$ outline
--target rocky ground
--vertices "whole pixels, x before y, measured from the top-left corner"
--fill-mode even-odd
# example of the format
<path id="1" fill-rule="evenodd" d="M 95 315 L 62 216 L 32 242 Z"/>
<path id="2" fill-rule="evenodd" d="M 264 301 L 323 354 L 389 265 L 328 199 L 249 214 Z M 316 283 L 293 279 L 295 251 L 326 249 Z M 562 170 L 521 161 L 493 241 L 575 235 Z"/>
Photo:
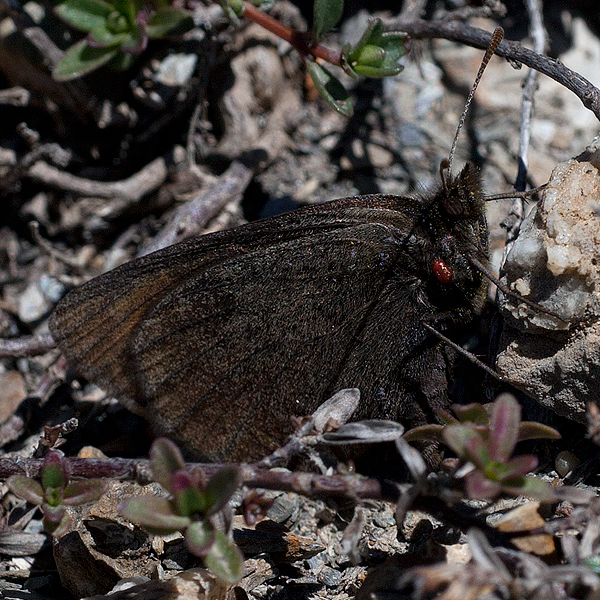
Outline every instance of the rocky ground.
<path id="1" fill-rule="evenodd" d="M 192 235 L 218 230 L 302 206 L 358 194 L 422 194 L 440 185 L 439 164 L 449 153 L 464 103 L 481 61 L 482 50 L 444 39 L 414 39 L 399 77 L 354 81 L 342 75 L 353 96 L 356 110 L 350 119 L 337 114 L 317 96 L 296 50 L 255 24 L 244 22 L 236 29 L 225 22 L 218 6 L 193 5 L 199 27 L 182 38 L 152 44 L 130 71 L 120 74 L 103 71 L 70 83 L 56 83 L 29 43 L 38 27 L 55 35 L 50 6 L 27 3 L 27 19 L 4 2 L 0 7 L 0 215 L 0 338 L 15 339 L 46 334 L 48 315 L 67 290 L 144 252 Z M 122 496 L 154 491 L 128 482 L 115 482 L 99 503 L 78 509 L 74 529 L 55 542 L 42 532 L 40 512 L 16 497 L 0 481 L 0 596 L 10 598 L 104 597 L 120 579 L 142 586 L 127 597 L 152 598 L 304 598 L 430 598 L 446 585 L 444 598 L 597 598 L 600 582 L 591 568 L 589 578 L 552 570 L 597 555 L 597 510 L 590 501 L 575 510 L 565 503 L 546 510 L 531 530 L 564 516 L 580 515 L 576 539 L 590 546 L 576 552 L 557 541 L 542 561 L 529 550 L 496 555 L 465 525 L 445 522 L 439 513 L 412 511 L 398 525 L 393 503 L 372 500 L 356 511 L 348 502 L 310 498 L 288 491 L 268 492 L 275 500 L 266 520 L 249 529 L 237 514 L 233 536 L 247 557 L 245 579 L 230 592 L 199 568 L 202 562 L 186 553 L 180 536 L 151 536 L 118 516 L 115 509 Z M 97 456 L 144 457 L 151 440 L 146 424 L 95 386 L 70 379 L 56 349 L 28 359 L 8 350 L 0 364 L 0 442 L 2 458 L 35 457 L 43 427 L 79 420 L 61 448 L 69 456 Z M 480 168 L 486 195 L 511 191 L 517 176 L 524 82 L 528 68 L 494 56 L 478 89 L 454 157 L 454 170 L 471 160 Z M 558 428 L 565 440 L 536 446 L 542 477 L 558 486 L 565 482 L 596 489 L 595 446 L 585 435 L 585 400 L 598 400 L 596 337 L 581 346 L 576 377 L 543 392 L 543 408 L 522 396 L 529 416 Z M 535 85 L 533 118 L 525 126 L 530 135 L 527 179 L 532 188 L 546 183 L 557 165 L 582 154 L 598 134 L 598 118 L 571 90 L 542 74 Z M 542 15 L 550 54 L 595 85 L 600 84 L 600 32 L 597 11 L 582 12 L 582 6 L 548 3 Z M 506 15 L 478 7 L 431 2 L 426 8 L 429 20 L 450 14 L 489 33 L 501 23 L 507 39 L 533 46 L 525 7 L 508 2 Z M 502 259 L 511 199 L 488 203 L 491 259 L 497 269 Z M 349 10 L 327 44 L 336 48 L 350 41 L 373 14 L 362 6 Z M 579 273 L 590 295 L 590 310 L 574 330 L 582 338 L 597 308 L 595 275 Z M 294 5 L 278 2 L 272 12 L 292 27 L 305 28 L 306 16 Z M 508 510 L 526 502 L 522 499 L 501 501 L 488 509 L 490 526 Z M 486 320 L 470 347 L 487 347 L 489 328 Z M 554 459 L 565 449 L 572 453 L 565 471 L 555 469 Z M 436 564 L 436 576 L 406 569 Z M 385 23 L 393 23 L 398 14 L 381 11 Z M 598 217 L 596 208 L 587 204 L 589 222 Z M 505 576 L 500 567 L 512 562 L 515 570 Z M 552 404 L 555 391 L 560 392 L 560 410 Z M 597 245 L 582 250 L 594 259 Z M 513 339 L 505 331 L 503 344 L 509 347 Z M 543 532 L 556 540 L 565 532 Z M 538 345 L 529 341 L 528 352 L 534 355 Z M 578 461 L 583 465 L 563 479 Z M 485 394 L 468 400 L 486 402 Z"/>

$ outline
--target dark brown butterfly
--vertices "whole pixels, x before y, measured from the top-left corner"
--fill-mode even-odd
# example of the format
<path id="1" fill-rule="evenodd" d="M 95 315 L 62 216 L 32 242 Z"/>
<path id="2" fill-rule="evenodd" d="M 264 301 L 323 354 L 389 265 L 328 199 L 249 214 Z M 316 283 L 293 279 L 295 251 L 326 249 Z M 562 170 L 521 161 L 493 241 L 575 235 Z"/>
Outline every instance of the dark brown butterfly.
<path id="1" fill-rule="evenodd" d="M 280 446 L 292 429 L 291 416 L 310 414 L 327 398 L 341 388 L 356 387 L 362 392 L 360 406 L 353 418 L 389 418 L 411 426 L 433 420 L 433 410 L 447 404 L 448 368 L 445 346 L 423 323 L 439 329 L 471 321 L 482 305 L 485 281 L 470 259 L 487 260 L 487 232 L 479 176 L 469 163 L 457 176 L 447 175 L 444 185 L 430 197 L 362 196 L 332 201 L 183 242 L 130 262 L 81 286 L 61 301 L 50 319 L 50 332 L 71 364 L 84 376 L 110 392 L 127 407 L 147 419 L 155 429 L 179 442 L 191 454 L 214 461 L 256 459 Z"/>

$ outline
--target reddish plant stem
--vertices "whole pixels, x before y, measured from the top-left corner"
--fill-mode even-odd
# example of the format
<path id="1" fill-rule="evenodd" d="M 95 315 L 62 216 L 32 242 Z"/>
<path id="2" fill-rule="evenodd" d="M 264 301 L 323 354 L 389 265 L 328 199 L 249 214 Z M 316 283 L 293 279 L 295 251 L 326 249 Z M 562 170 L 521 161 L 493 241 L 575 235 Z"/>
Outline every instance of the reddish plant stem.
<path id="1" fill-rule="evenodd" d="M 350 497 L 358 499 L 367 499 L 396 501 L 401 493 L 396 485 L 387 485 L 375 480 L 355 475 L 348 476 L 338 475 L 327 476 L 300 472 L 291 472 L 267 471 L 255 468 L 251 465 L 240 465 L 243 484 L 250 488 L 272 489 L 295 492 L 310 497 Z M 147 483 L 153 480 L 150 462 L 145 459 L 129 459 L 117 458 L 95 459 L 65 458 L 67 472 L 74 478 L 109 478 Z M 18 459 L 0 456 L 0 481 L 16 474 L 39 478 L 43 464 L 43 459 Z M 187 467 L 202 471 L 207 479 L 222 469 L 226 465 L 212 464 L 191 464 Z"/>
<path id="2" fill-rule="evenodd" d="M 245 0 L 244 4 L 244 16 L 265 28 L 292 45 L 303 55 L 311 55 L 337 66 L 341 66 L 341 53 L 333 51 L 318 44 L 313 44 L 308 34 L 296 31 L 288 27 L 276 19 L 257 8 L 249 2 Z"/>

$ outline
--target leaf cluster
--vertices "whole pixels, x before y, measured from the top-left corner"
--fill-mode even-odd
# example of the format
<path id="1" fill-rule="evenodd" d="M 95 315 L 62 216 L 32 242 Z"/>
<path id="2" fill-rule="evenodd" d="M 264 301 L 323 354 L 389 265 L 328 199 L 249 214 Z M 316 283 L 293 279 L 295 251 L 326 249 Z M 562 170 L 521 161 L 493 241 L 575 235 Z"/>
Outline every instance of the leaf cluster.
<path id="1" fill-rule="evenodd" d="M 213 574 L 226 582 L 233 584 L 240 580 L 244 573 L 244 560 L 240 551 L 228 535 L 231 523 L 225 510 L 232 495 L 240 486 L 240 470 L 234 466 L 224 468 L 206 481 L 201 472 L 187 470 L 179 449 L 173 442 L 161 437 L 153 443 L 150 454 L 154 478 L 170 495 L 169 499 L 152 496 L 127 498 L 119 507 L 122 516 L 141 526 L 151 533 L 165 535 L 178 531 L 183 533 L 186 546 L 191 553 L 202 558 Z"/>
<path id="2" fill-rule="evenodd" d="M 45 531 L 56 537 L 62 536 L 70 527 L 71 521 L 66 508 L 84 504 L 98 500 L 105 492 L 107 488 L 107 483 L 96 479 L 70 481 L 63 453 L 57 450 L 50 450 L 45 457 L 41 473 L 41 482 L 29 477 L 21 475 L 13 475 L 7 481 L 8 486 L 11 491 L 31 503 L 40 506 L 43 514 L 43 524 Z"/>
<path id="3" fill-rule="evenodd" d="M 538 423 L 521 421 L 521 407 L 512 394 L 502 394 L 493 403 L 486 405 L 474 404 L 453 406 L 455 417 L 444 411 L 437 412 L 444 425 L 428 425 L 415 428 L 407 432 L 404 437 L 406 441 L 428 440 L 441 442 L 448 446 L 462 462 L 469 466 L 465 475 L 465 490 L 468 498 L 485 500 L 495 498 L 503 492 L 513 495 L 528 495 L 543 501 L 552 501 L 556 498 L 552 489 L 544 481 L 526 476 L 538 467 L 538 459 L 532 455 L 512 456 L 518 442 L 533 439 L 558 439 L 561 435 L 552 428 Z"/>
<path id="4" fill-rule="evenodd" d="M 171 0 L 155 0 L 151 4 L 138 0 L 65 0 L 56 6 L 56 12 L 68 25 L 88 35 L 69 47 L 53 71 L 54 79 L 66 81 L 80 77 L 106 65 L 116 70 L 125 70 L 132 65 L 136 57 L 146 49 L 149 39 L 156 39 L 190 30 L 195 25 L 187 10 L 169 4 Z M 343 14 L 344 0 L 315 0 L 313 24 L 309 35 L 288 30 L 288 42 L 295 43 L 305 60 L 307 71 L 319 93 L 334 110 L 348 117 L 354 113 L 350 95 L 340 80 L 317 57 L 325 54 L 326 60 L 341 68 L 354 79 L 360 76 L 379 78 L 396 75 L 404 68 L 398 62 L 408 51 L 407 35 L 400 32 L 384 32 L 380 19 L 372 20 L 356 45 L 347 44 L 337 55 L 319 45 L 325 34 L 336 26 Z M 218 0 L 228 18 L 237 26 L 249 5 L 242 0 Z M 273 20 L 254 19 L 280 36 L 287 28 L 279 23 L 272 28 Z M 253 0 L 251 4 L 267 10 L 272 4 L 271 0 Z"/>
<path id="5" fill-rule="evenodd" d="M 108 63 L 116 70 L 125 70 L 131 66 L 136 57 L 146 49 L 149 39 L 159 39 L 175 32 L 187 31 L 193 27 L 193 21 L 186 11 L 171 5 L 163 0 L 157 0 L 151 9 L 147 3 L 140 0 L 66 0 L 55 7 L 56 13 L 72 27 L 88 35 L 70 47 L 55 67 L 53 74 L 58 81 L 71 80 L 86 74 Z"/>
<path id="6" fill-rule="evenodd" d="M 408 51 L 408 36 L 401 32 L 392 32 L 384 33 L 382 22 L 378 19 L 372 19 L 356 45 L 345 44 L 340 55 L 340 65 L 347 74 L 356 79 L 360 76 L 375 78 L 380 78 L 397 75 L 403 68 L 399 61 Z M 307 60 L 306 67 L 315 87 L 328 104 L 339 113 L 350 117 L 353 113 L 353 105 L 349 94 L 339 79 L 319 61 Z M 343 0 L 314 0 L 314 20 L 311 32 L 311 44 L 318 44 L 326 33 L 336 25 L 341 17 L 344 6 Z"/>

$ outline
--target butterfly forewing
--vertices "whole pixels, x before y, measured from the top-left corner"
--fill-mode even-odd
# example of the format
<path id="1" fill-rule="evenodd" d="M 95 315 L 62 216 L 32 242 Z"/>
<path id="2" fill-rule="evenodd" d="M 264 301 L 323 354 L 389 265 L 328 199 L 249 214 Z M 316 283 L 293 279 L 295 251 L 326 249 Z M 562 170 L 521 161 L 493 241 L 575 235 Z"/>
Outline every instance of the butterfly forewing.
<path id="1" fill-rule="evenodd" d="M 252 460 L 276 448 L 291 430 L 291 415 L 308 415 L 339 388 L 359 387 L 362 401 L 356 418 L 407 418 L 409 425 L 425 421 L 446 400 L 447 364 L 441 343 L 422 326 L 423 321 L 447 320 L 450 313 L 463 320 L 473 313 L 474 289 L 480 287 L 470 270 L 462 277 L 468 282 L 447 292 L 431 276 L 431 265 L 438 249 L 439 226 L 427 217 L 428 202 L 412 198 L 375 196 L 340 200 L 191 240 L 133 261 L 82 286 L 61 301 L 50 321 L 51 332 L 70 362 L 85 376 L 111 392 L 131 409 L 148 419 L 162 433 L 170 435 L 196 456 L 214 460 Z M 454 268 L 463 268 L 462 246 L 479 243 L 472 234 L 462 233 L 471 239 L 458 243 L 459 256 L 446 258 Z M 457 220 L 457 227 L 479 227 L 480 214 Z M 445 305 L 436 307 L 438 295 Z"/>

